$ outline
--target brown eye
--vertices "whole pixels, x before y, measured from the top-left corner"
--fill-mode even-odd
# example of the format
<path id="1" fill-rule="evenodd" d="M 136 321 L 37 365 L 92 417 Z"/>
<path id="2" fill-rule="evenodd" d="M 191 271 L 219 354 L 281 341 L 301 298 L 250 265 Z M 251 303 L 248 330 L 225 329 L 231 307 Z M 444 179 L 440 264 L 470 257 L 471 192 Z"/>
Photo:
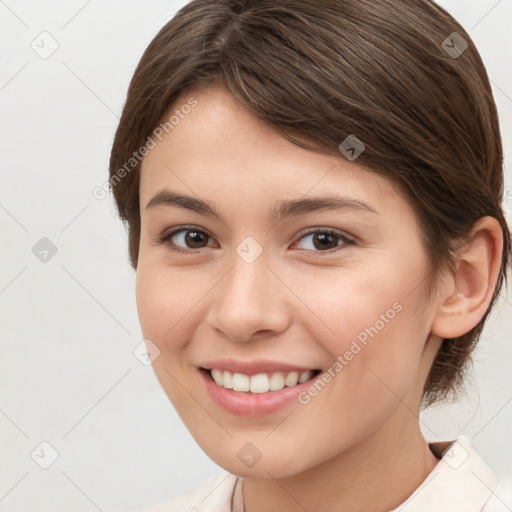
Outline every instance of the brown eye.
<path id="1" fill-rule="evenodd" d="M 166 234 L 159 238 L 159 242 L 166 245 L 171 251 L 179 252 L 183 253 L 192 252 L 195 250 L 207 247 L 207 243 L 210 236 L 205 232 L 193 227 L 184 227 Z"/>
<path id="2" fill-rule="evenodd" d="M 316 229 L 302 236 L 300 240 L 310 239 L 310 243 L 304 245 L 309 245 L 309 247 L 304 247 L 301 249 L 316 252 L 324 252 L 331 251 L 337 247 L 350 245 L 355 242 L 340 232 L 329 229 Z"/>
<path id="3" fill-rule="evenodd" d="M 185 230 L 184 233 L 186 233 L 183 238 L 183 242 L 190 248 L 201 248 L 207 239 L 207 235 L 199 231 Z"/>
<path id="4" fill-rule="evenodd" d="M 158 242 L 165 245 L 169 250 L 179 253 L 191 253 L 208 246 L 208 240 L 212 238 L 205 232 L 194 227 L 183 227 L 163 235 L 158 240 Z M 309 247 L 298 248 L 307 251 L 315 255 L 319 254 L 336 252 L 336 247 L 345 247 L 354 244 L 355 242 L 342 233 L 331 229 L 315 229 L 303 235 L 297 244 L 301 241 L 310 238 L 311 243 Z"/>

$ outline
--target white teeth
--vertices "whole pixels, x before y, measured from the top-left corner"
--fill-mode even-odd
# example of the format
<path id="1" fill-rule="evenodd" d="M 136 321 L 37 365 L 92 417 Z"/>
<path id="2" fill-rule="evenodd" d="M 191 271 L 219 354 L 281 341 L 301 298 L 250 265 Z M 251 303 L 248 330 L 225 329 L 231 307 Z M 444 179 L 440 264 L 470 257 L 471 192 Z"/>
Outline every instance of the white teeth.
<path id="1" fill-rule="evenodd" d="M 235 391 L 242 391 L 246 392 L 249 391 L 250 383 L 250 377 L 246 375 L 238 373 L 234 373 L 236 374 L 233 374 L 232 384 L 234 392 Z"/>
<path id="2" fill-rule="evenodd" d="M 307 380 L 311 377 L 311 373 L 308 369 L 308 371 L 304 371 L 300 373 L 298 380 L 299 383 L 305 382 Z"/>
<path id="3" fill-rule="evenodd" d="M 250 376 L 239 373 L 233 373 L 216 369 L 211 369 L 210 373 L 216 384 L 227 389 L 231 389 L 240 392 L 264 393 L 270 391 L 276 391 L 287 387 L 291 387 L 308 380 L 313 376 L 313 370 L 306 370 L 301 372 L 293 371 L 286 374 L 282 372 L 276 372 L 269 374 L 263 373 Z"/>
<path id="4" fill-rule="evenodd" d="M 269 389 L 273 391 L 283 389 L 285 385 L 285 380 L 283 374 L 280 372 L 276 372 L 278 373 L 273 373 L 270 379 L 269 384 Z"/>
<path id="5" fill-rule="evenodd" d="M 222 386 L 223 384 L 223 374 L 220 370 L 214 369 L 212 369 L 211 372 L 213 378 L 218 384 Z"/>
<path id="6" fill-rule="evenodd" d="M 227 388 L 228 389 L 232 389 L 233 387 L 232 380 L 232 375 L 230 372 L 226 371 L 224 371 L 223 374 L 223 387 Z"/>
<path id="7" fill-rule="evenodd" d="M 249 388 L 252 393 L 263 393 L 269 391 L 269 379 L 266 374 L 258 374 L 250 377 L 250 386 Z"/>
<path id="8" fill-rule="evenodd" d="M 291 371 L 285 378 L 285 385 L 290 387 L 296 385 L 298 382 L 299 373 L 295 371 Z"/>

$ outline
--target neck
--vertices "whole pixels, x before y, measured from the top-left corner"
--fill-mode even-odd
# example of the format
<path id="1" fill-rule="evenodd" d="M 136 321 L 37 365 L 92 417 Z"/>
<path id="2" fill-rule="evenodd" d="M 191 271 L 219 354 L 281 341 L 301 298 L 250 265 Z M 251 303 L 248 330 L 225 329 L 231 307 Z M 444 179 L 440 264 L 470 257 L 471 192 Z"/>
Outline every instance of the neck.
<path id="1" fill-rule="evenodd" d="M 410 496 L 434 468 L 438 461 L 431 452 L 421 433 L 417 418 L 405 407 L 399 407 L 395 414 L 376 432 L 360 441 L 346 451 L 319 465 L 299 474 L 284 478 L 244 479 L 242 484 L 245 512 L 259 512 L 263 509 L 267 512 L 304 512 L 304 510 L 321 510 L 328 512 L 347 510 L 354 512 L 387 512 L 397 507 Z"/>

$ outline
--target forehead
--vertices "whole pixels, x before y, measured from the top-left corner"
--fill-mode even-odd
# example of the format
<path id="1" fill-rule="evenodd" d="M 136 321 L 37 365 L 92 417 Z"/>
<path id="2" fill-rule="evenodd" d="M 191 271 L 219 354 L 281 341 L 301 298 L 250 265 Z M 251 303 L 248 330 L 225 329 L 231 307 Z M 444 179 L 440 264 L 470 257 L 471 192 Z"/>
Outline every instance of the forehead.
<path id="1" fill-rule="evenodd" d="M 155 139 L 156 145 L 142 161 L 139 196 L 142 209 L 156 193 L 164 188 L 168 188 L 203 197 L 213 195 L 237 199 L 239 207 L 261 202 L 270 203 L 271 199 L 293 198 L 332 194 L 341 194 L 373 204 L 378 209 L 393 202 L 404 203 L 394 186 L 386 179 L 365 169 L 356 162 L 350 162 L 342 155 L 328 155 L 306 150 L 287 140 L 275 129 L 257 117 L 228 92 L 221 88 L 210 88 L 182 95 L 175 103 L 164 121 L 174 115 L 172 128 L 162 135 L 162 140 Z M 191 98 L 196 105 L 190 109 L 183 106 L 191 103 Z"/>

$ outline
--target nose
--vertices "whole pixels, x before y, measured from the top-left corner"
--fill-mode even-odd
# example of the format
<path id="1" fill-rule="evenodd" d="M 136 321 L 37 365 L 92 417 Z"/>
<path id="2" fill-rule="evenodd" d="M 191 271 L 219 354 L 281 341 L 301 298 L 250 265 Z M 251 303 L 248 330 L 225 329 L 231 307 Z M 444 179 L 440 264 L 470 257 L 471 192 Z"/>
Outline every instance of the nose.
<path id="1" fill-rule="evenodd" d="M 262 338 L 273 337 L 286 330 L 291 322 L 291 306 L 287 300 L 293 295 L 272 269 L 267 266 L 268 260 L 261 254 L 255 261 L 249 262 L 235 253 L 231 268 L 222 280 L 215 288 L 211 298 L 211 306 L 207 315 L 207 322 L 210 328 L 219 332 L 232 341 L 243 342 Z"/>

